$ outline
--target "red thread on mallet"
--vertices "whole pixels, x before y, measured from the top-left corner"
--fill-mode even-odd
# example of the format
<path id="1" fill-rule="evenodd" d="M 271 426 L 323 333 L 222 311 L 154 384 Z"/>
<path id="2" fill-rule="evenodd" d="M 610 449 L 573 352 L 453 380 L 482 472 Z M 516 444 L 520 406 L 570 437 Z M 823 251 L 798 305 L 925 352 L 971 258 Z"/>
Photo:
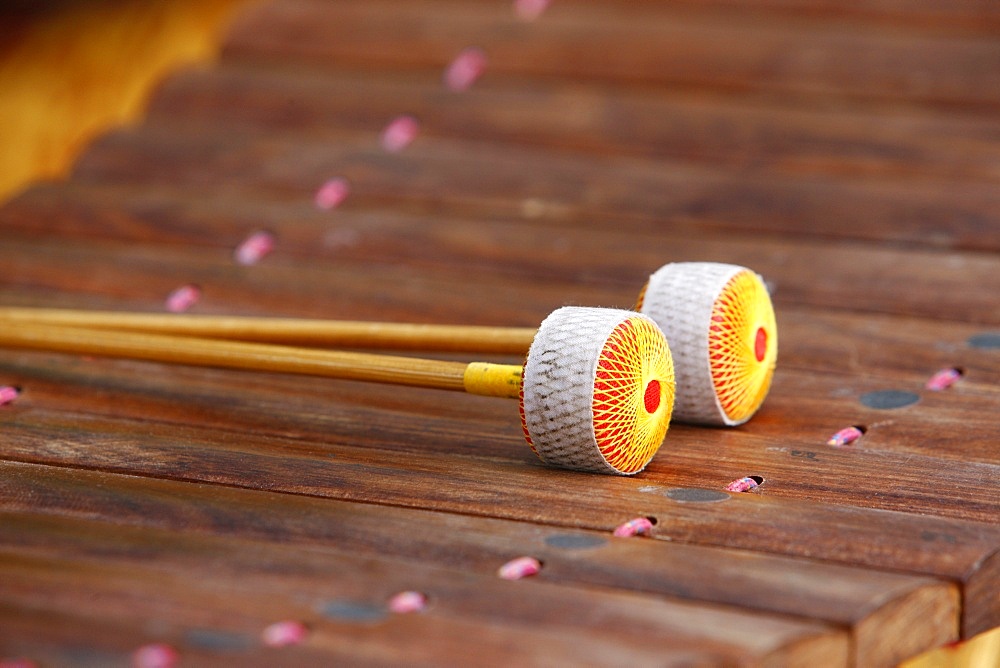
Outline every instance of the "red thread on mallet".
<path id="1" fill-rule="evenodd" d="M 755 337 L 754 352 L 755 350 L 755 357 L 758 362 L 762 362 L 766 356 L 767 350 L 768 339 L 766 330 L 762 327 L 759 327 L 756 332 Z"/>
<path id="2" fill-rule="evenodd" d="M 644 406 L 647 413 L 654 414 L 659 407 L 662 393 L 661 383 L 658 380 L 654 379 L 647 384 L 644 394 Z"/>

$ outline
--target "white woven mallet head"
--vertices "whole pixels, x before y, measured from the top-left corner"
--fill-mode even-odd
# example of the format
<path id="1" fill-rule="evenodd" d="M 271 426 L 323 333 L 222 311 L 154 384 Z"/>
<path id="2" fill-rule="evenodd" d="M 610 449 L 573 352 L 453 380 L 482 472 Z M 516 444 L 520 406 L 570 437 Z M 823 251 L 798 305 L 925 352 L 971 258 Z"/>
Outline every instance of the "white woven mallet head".
<path id="1" fill-rule="evenodd" d="M 635 474 L 647 465 L 663 441 L 672 414 L 674 397 L 673 365 L 667 340 L 652 320 L 634 312 L 611 309 L 564 307 L 552 313 L 542 324 L 533 341 L 524 368 L 521 401 L 522 426 L 530 446 L 543 461 L 552 465 L 583 471 L 624 475 Z"/>
<path id="2" fill-rule="evenodd" d="M 649 316 L 658 324 L 670 343 L 676 370 L 677 396 L 673 417 L 682 422 L 720 426 L 730 426 L 745 423 L 758 410 L 769 390 L 777 359 L 777 330 L 773 308 L 766 286 L 758 275 L 744 267 L 728 264 L 700 262 L 666 264 L 651 276 L 636 309 Z"/>

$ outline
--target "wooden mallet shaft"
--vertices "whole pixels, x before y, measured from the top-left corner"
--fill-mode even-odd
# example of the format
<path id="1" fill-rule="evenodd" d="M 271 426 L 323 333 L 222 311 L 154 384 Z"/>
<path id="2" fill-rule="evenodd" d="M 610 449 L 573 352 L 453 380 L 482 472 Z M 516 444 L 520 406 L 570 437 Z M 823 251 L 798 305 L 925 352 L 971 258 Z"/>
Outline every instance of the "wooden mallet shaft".
<path id="1" fill-rule="evenodd" d="M 288 318 L 121 312 L 41 308 L 0 307 L 0 321 L 31 323 L 125 331 L 181 335 L 205 338 L 274 343 L 285 345 L 304 346 L 463 352 L 480 352 L 523 355 L 528 349 L 537 330 L 529 328 L 394 323 Z"/>
<path id="2" fill-rule="evenodd" d="M 478 362 L 466 363 L 354 352 L 335 351 L 238 341 L 205 339 L 197 337 L 46 324 L 0 317 L 0 345 L 34 350 L 114 357 L 190 365 L 310 375 L 458 391 L 481 395 L 517 398 L 520 390 L 522 366 Z"/>

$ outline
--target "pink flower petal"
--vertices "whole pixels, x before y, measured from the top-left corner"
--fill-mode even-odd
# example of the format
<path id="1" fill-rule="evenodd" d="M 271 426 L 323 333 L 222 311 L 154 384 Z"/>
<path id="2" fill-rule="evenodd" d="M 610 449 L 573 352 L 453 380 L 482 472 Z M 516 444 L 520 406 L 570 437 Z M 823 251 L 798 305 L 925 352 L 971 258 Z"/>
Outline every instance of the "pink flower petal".
<path id="1" fill-rule="evenodd" d="M 307 626 L 301 622 L 293 620 L 286 620 L 273 623 L 264 629 L 261 637 L 264 645 L 275 648 L 296 645 L 304 641 L 309 636 L 309 630 Z"/>
<path id="2" fill-rule="evenodd" d="M 652 532 L 653 523 L 646 517 L 638 517 L 622 524 L 615 528 L 613 535 L 617 537 L 629 537 L 637 535 L 646 535 Z"/>
<path id="3" fill-rule="evenodd" d="M 416 591 L 404 591 L 395 595 L 389 600 L 388 607 L 392 612 L 402 614 L 422 611 L 426 607 L 427 599 L 423 593 Z"/>
<path id="4" fill-rule="evenodd" d="M 177 663 L 179 656 L 176 650 L 172 647 L 166 644 L 160 643 L 152 643 L 139 648 L 132 654 L 132 664 L 134 668 L 173 668 Z"/>
<path id="5" fill-rule="evenodd" d="M 447 68 L 444 77 L 445 84 L 450 90 L 458 92 L 466 90 L 484 73 L 487 63 L 487 58 L 482 50 L 474 47 L 469 47 L 460 52 Z"/>
<path id="6" fill-rule="evenodd" d="M 199 301 L 201 294 L 200 288 L 194 284 L 188 284 L 180 287 L 175 290 L 167 297 L 165 305 L 168 311 L 178 313 L 186 311 Z"/>
<path id="7" fill-rule="evenodd" d="M 340 177 L 336 177 L 328 180 L 318 189 L 315 195 L 315 203 L 318 208 L 325 210 L 330 210 L 339 206 L 348 197 L 350 190 L 350 186 L 346 179 Z"/>
<path id="8" fill-rule="evenodd" d="M 265 257 L 273 250 L 275 243 L 275 239 L 274 235 L 266 231 L 257 231 L 245 239 L 236 249 L 234 253 L 234 257 L 237 263 L 244 265 L 251 265 L 255 264 Z"/>
<path id="9" fill-rule="evenodd" d="M 536 558 L 524 556 L 514 559 L 504 564 L 498 570 L 498 576 L 503 579 L 510 580 L 517 580 L 526 577 L 532 576 L 540 572 L 541 568 L 541 564 Z"/>
<path id="10" fill-rule="evenodd" d="M 838 447 L 849 445 L 857 441 L 863 434 L 862 430 L 855 426 L 850 426 L 836 432 L 827 442 L 827 445 Z"/>
<path id="11" fill-rule="evenodd" d="M 20 392 L 17 387 L 6 385 L 8 386 L 0 386 L 0 406 L 6 405 L 16 400 L 20 394 Z"/>
<path id="12" fill-rule="evenodd" d="M 399 152 L 413 142 L 419 132 L 419 123 L 413 116 L 403 115 L 392 120 L 384 129 L 381 136 L 381 144 L 383 149 L 391 153 Z"/>
<path id="13" fill-rule="evenodd" d="M 550 3 L 550 0 L 514 0 L 514 11 L 518 18 L 525 21 L 532 21 L 538 18 L 546 9 Z"/>
<path id="14" fill-rule="evenodd" d="M 739 493 L 748 491 L 755 488 L 759 485 L 758 481 L 752 477 L 743 477 L 732 482 L 726 487 L 727 491 Z"/>
<path id="15" fill-rule="evenodd" d="M 960 379 L 962 374 L 960 370 L 956 368 L 946 368 L 939 371 L 926 382 L 925 388 L 934 391 L 941 391 L 952 386 Z"/>

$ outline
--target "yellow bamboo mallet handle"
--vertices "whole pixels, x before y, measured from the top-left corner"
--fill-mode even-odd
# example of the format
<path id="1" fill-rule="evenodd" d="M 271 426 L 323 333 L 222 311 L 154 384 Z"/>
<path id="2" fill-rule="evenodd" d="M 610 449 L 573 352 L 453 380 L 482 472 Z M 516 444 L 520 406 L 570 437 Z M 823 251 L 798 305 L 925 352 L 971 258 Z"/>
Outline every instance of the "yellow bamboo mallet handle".
<path id="1" fill-rule="evenodd" d="M 0 307 L 0 321 L 5 321 L 179 335 L 302 346 L 465 352 L 484 352 L 524 355 L 537 331 L 531 328 L 420 324 L 262 317 L 96 311 L 44 308 Z"/>
<path id="2" fill-rule="evenodd" d="M 164 334 L 64 326 L 25 321 L 14 323 L 7 322 L 0 326 L 0 345 L 46 351 L 117 357 L 189 365 L 300 374 L 460 391 L 481 395 L 518 398 L 521 381 L 522 366 L 475 362 L 465 363 L 353 352 L 336 351 L 237 341 L 219 340 Z"/>

